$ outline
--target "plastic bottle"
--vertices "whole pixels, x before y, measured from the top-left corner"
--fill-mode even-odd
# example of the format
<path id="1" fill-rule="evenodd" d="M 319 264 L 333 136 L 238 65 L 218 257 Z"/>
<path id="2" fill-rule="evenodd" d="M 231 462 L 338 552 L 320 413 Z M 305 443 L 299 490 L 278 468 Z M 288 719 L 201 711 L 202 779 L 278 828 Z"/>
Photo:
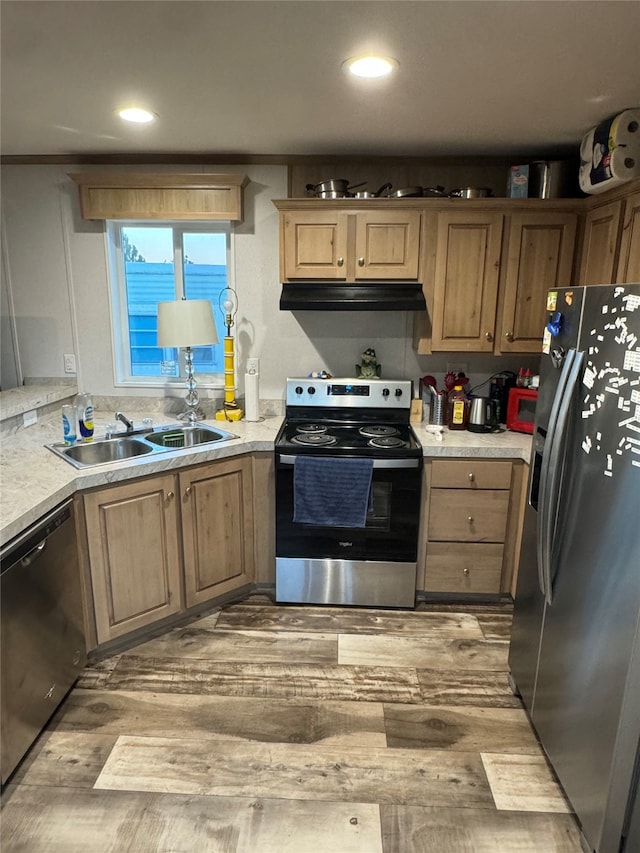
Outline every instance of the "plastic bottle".
<path id="1" fill-rule="evenodd" d="M 469 406 L 469 401 L 464 393 L 462 385 L 455 385 L 453 390 L 449 392 L 448 400 L 449 402 L 449 421 L 448 425 L 450 430 L 465 430 L 467 425 Z"/>
<path id="2" fill-rule="evenodd" d="M 86 443 L 92 441 L 94 432 L 94 413 L 92 399 L 90 394 L 86 392 L 82 392 L 76 396 L 75 401 L 77 414 L 78 432 L 78 440 Z"/>
<path id="3" fill-rule="evenodd" d="M 74 405 L 66 404 L 62 406 L 62 416 L 63 440 L 65 445 L 71 445 L 75 444 L 77 437 L 77 407 Z"/>

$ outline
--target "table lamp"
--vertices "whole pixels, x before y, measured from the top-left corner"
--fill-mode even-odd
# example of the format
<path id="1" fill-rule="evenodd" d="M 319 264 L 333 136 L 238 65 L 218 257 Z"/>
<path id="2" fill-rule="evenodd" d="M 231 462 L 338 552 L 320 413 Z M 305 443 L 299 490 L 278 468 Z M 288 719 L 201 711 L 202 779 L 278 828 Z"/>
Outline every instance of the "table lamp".
<path id="1" fill-rule="evenodd" d="M 193 347 L 217 344 L 218 340 L 211 302 L 207 300 L 191 300 L 183 299 L 170 302 L 159 302 L 158 307 L 158 346 L 163 347 L 176 347 L 185 349 L 185 364 L 187 373 L 185 409 L 178 417 L 193 423 L 206 417 L 200 406 L 193 371 Z"/>

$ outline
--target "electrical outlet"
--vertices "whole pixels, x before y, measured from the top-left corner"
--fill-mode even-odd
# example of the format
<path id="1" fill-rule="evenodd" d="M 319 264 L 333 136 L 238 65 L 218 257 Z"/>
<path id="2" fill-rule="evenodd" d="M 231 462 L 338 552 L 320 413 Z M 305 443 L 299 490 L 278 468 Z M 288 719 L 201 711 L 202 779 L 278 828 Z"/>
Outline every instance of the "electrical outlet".
<path id="1" fill-rule="evenodd" d="M 467 375 L 468 364 L 464 362 L 446 362 L 446 368 L 447 372 L 452 372 L 457 375 L 457 374 L 462 373 L 465 375 Z"/>
<path id="2" fill-rule="evenodd" d="M 23 426 L 26 427 L 33 425 L 37 422 L 37 410 L 31 410 L 23 413 Z"/>
<path id="3" fill-rule="evenodd" d="M 74 354 L 63 354 L 64 368 L 64 372 L 68 374 L 74 374 L 77 372 L 76 367 L 76 358 Z"/>
<path id="4" fill-rule="evenodd" d="M 257 357 L 251 357 L 247 359 L 247 373 L 254 373 L 259 374 L 260 370 L 260 359 Z"/>

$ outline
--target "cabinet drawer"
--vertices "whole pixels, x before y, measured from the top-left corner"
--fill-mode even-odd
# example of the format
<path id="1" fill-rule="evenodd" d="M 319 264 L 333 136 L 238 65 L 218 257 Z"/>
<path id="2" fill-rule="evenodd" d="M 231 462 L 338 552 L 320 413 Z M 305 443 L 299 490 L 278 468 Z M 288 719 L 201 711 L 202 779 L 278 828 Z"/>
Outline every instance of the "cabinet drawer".
<path id="1" fill-rule="evenodd" d="M 509 504 L 509 491 L 485 490 L 475 492 L 434 488 L 431 492 L 428 527 L 428 541 L 504 542 Z M 451 546 L 455 550 L 455 544 Z"/>
<path id="2" fill-rule="evenodd" d="M 464 459 L 466 460 L 433 460 L 431 464 L 431 488 L 472 489 L 509 489 L 511 485 L 512 462 L 508 461 L 477 461 Z"/>
<path id="3" fill-rule="evenodd" d="M 427 550 L 426 563 L 425 590 L 433 592 L 472 593 L 498 594 L 501 590 L 501 582 L 503 555 L 503 548 L 502 544 L 448 543 L 429 543 Z"/>

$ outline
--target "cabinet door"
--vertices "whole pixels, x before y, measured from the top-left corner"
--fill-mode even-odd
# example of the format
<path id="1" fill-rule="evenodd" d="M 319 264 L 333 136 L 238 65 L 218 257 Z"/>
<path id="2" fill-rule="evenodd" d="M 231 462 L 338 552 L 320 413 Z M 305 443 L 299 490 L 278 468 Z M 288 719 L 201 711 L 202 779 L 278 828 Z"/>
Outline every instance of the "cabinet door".
<path id="1" fill-rule="evenodd" d="M 162 475 L 84 495 L 84 504 L 98 643 L 103 643 L 180 611 L 181 566 L 174 476 Z"/>
<path id="2" fill-rule="evenodd" d="M 284 214 L 282 219 L 281 240 L 281 268 L 286 279 L 324 279 L 333 280 L 346 279 L 347 227 L 347 214 L 342 212 L 326 210 L 317 211 L 298 211 Z"/>
<path id="3" fill-rule="evenodd" d="M 640 282 L 640 191 L 630 196 L 625 200 L 624 217 L 622 229 L 621 242 L 617 267 L 616 282 L 623 283 Z"/>
<path id="4" fill-rule="evenodd" d="M 586 216 L 579 284 L 584 285 L 610 283 L 614 282 L 616 249 L 623 201 L 619 200 L 593 208 Z"/>
<path id="5" fill-rule="evenodd" d="M 179 475 L 181 497 L 186 600 L 187 606 L 199 604 L 253 582 L 254 567 L 252 489 L 252 465 L 250 457 L 239 457 L 206 465 Z"/>
<path id="6" fill-rule="evenodd" d="M 460 351 L 493 352 L 503 218 L 501 214 L 464 211 L 438 214 L 433 318 L 432 323 L 432 350 L 437 351 Z"/>
<path id="7" fill-rule="evenodd" d="M 419 211 L 381 211 L 361 213 L 356 216 L 355 269 L 355 278 L 365 280 L 397 279 L 402 280 L 417 280 L 419 267 L 421 215 Z"/>
<path id="8" fill-rule="evenodd" d="M 571 285 L 577 221 L 577 214 L 567 213 L 542 213 L 514 214 L 511 218 L 505 274 L 500 330 L 496 343 L 496 352 L 539 352 L 546 319 L 546 294 L 549 289 Z"/>

